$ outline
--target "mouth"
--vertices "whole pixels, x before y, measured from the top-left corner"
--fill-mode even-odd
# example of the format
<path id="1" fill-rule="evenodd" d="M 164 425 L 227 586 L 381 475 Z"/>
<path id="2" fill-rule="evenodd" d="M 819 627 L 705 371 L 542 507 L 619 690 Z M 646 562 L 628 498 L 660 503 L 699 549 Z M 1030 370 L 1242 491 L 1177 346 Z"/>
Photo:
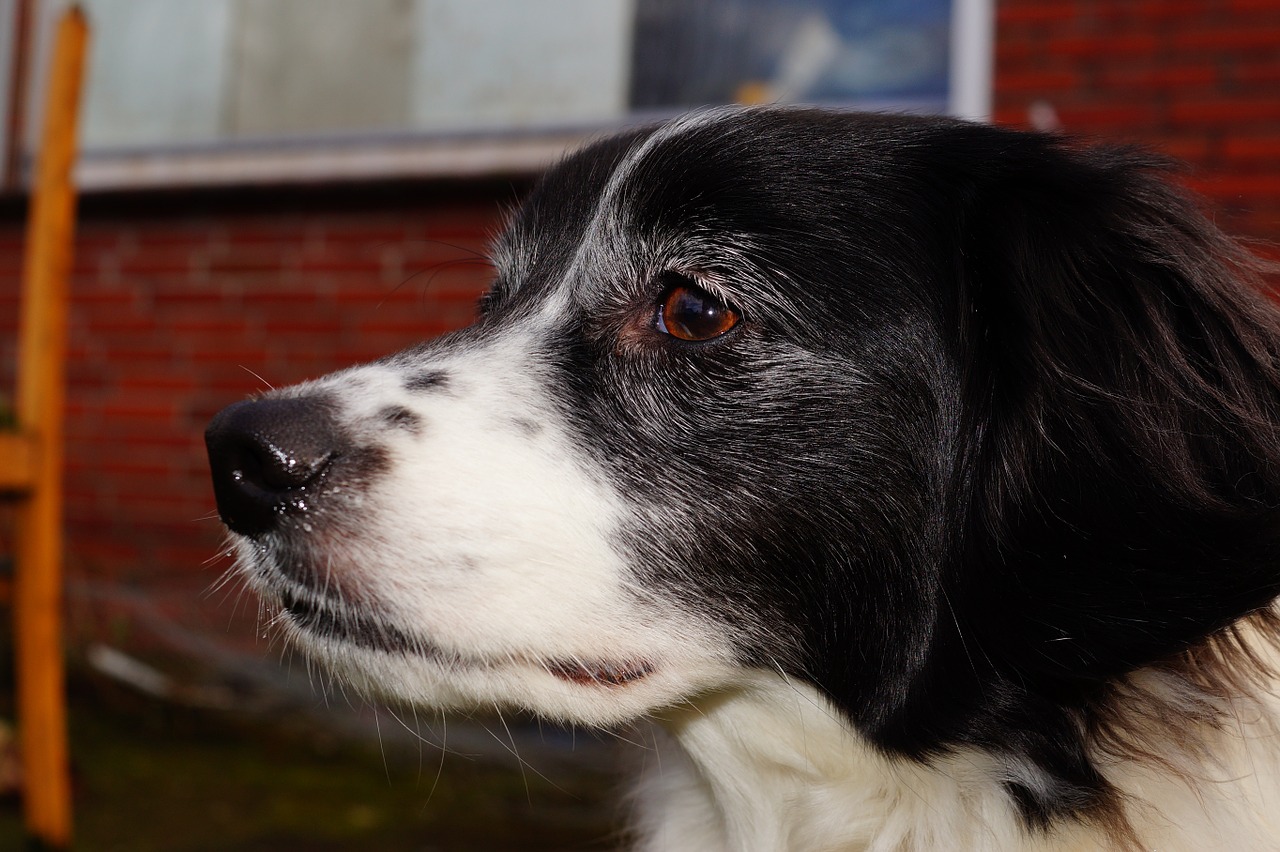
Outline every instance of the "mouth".
<path id="1" fill-rule="evenodd" d="M 389 653 L 405 655 L 432 656 L 429 644 L 377 619 L 350 612 L 340 612 L 327 605 L 287 591 L 281 594 L 280 605 L 296 627 L 321 638 L 340 641 L 353 645 Z"/>
<path id="2" fill-rule="evenodd" d="M 350 612 L 341 612 L 324 603 L 306 598 L 290 592 L 283 592 L 279 604 L 296 627 L 318 637 L 391 654 L 436 657 L 441 655 L 429 643 L 373 618 Z M 598 661 L 586 662 L 575 660 L 544 663 L 542 667 L 557 679 L 580 686 L 621 687 L 642 679 L 653 673 L 654 667 L 647 661 L 626 662 Z"/>
<path id="3" fill-rule="evenodd" d="M 557 678 L 579 685 L 590 686 L 620 687 L 641 679 L 654 672 L 652 665 L 644 661 L 622 664 L 610 662 L 598 662 L 586 663 L 578 661 L 568 662 L 561 661 L 547 665 L 548 671 Z"/>

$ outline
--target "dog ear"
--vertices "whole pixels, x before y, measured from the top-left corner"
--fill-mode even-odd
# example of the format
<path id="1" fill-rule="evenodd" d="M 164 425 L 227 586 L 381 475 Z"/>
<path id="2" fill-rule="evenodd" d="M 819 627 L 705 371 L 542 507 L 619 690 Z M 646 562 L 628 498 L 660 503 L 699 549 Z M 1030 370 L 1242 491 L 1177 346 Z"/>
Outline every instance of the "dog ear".
<path id="1" fill-rule="evenodd" d="M 1133 149 L 1077 150 L 1052 137 L 1029 135 L 997 166 L 990 166 L 971 195 L 962 234 L 961 364 L 965 365 L 967 457 L 962 461 L 969 519 L 963 559 L 985 582 L 986 629 L 1000 623 L 1001 641 L 986 645 L 1011 649 L 1005 664 L 1019 676 L 1068 693 L 1170 655 L 1271 602 L 1280 591 L 1280 314 L 1263 293 L 1259 264 L 1204 217 L 1193 200 L 1169 184 L 1163 163 Z"/>
<path id="2" fill-rule="evenodd" d="M 1129 149 L 1075 150 L 1056 138 L 974 127 L 946 155 L 979 165 L 966 170 L 964 190 L 956 197 L 959 285 L 949 310 L 960 390 L 946 445 L 959 447 L 947 517 L 955 532 L 942 576 L 941 607 L 927 654 L 895 716 L 873 732 L 878 744 L 924 756 L 949 743 L 966 743 L 998 756 L 1010 774 L 1006 786 L 1030 824 L 1043 824 L 1064 814 L 1086 815 L 1124 833 L 1118 798 L 1093 761 L 1087 738 L 1107 726 L 1117 678 L 1146 665 L 1171 660 L 1248 614 L 1268 607 L 1280 592 L 1280 313 L 1263 293 L 1260 265 L 1207 221 L 1193 201 L 1170 185 L 1161 162 Z"/>

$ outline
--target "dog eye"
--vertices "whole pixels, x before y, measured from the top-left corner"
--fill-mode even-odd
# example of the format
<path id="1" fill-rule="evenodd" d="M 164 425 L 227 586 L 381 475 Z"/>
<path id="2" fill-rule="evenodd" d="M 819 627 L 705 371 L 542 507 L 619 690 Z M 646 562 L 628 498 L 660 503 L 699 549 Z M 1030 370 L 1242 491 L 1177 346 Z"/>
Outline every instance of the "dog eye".
<path id="1" fill-rule="evenodd" d="M 705 341 L 722 335 L 734 328 L 741 319 L 738 313 L 685 276 L 670 276 L 677 281 L 670 285 L 661 298 L 657 307 L 655 325 L 659 331 L 682 340 L 691 341 Z"/>

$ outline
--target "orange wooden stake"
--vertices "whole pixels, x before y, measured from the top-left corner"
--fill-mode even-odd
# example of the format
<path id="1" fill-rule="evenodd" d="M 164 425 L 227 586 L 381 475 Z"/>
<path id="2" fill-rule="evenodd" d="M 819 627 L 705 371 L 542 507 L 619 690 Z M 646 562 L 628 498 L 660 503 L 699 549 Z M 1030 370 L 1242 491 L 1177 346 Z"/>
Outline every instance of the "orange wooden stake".
<path id="1" fill-rule="evenodd" d="M 75 196 L 72 173 L 76 152 L 77 118 L 88 33 L 85 16 L 74 6 L 59 21 L 48 82 L 43 131 L 29 213 L 25 253 L 16 414 L 20 431 L 30 443 L 31 487 L 16 509 L 14 609 L 19 728 L 24 770 L 24 803 L 26 826 L 33 839 L 48 848 L 69 847 L 72 825 L 64 689 L 62 625 L 62 452 L 68 281 L 73 251 Z"/>

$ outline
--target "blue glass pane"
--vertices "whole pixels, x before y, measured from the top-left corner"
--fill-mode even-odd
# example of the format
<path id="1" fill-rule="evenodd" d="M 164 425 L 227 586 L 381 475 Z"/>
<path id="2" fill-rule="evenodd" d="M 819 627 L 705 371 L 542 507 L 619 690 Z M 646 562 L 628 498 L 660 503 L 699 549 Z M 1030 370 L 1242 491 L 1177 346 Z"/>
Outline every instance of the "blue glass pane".
<path id="1" fill-rule="evenodd" d="M 898 103 L 942 108 L 947 101 L 951 13 L 951 0 L 721 0 L 715 3 L 685 0 L 638 0 L 630 96 L 633 110 L 664 110 L 738 100 L 756 100 L 827 103 Z"/>

